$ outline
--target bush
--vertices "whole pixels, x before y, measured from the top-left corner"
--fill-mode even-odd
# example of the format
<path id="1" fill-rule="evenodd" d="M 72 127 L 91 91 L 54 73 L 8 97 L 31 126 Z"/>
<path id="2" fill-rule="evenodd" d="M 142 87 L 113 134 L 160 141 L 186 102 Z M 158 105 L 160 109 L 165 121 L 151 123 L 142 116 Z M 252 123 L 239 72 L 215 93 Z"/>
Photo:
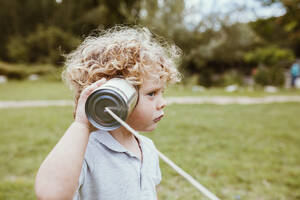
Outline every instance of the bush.
<path id="1" fill-rule="evenodd" d="M 206 87 L 211 87 L 213 85 L 213 81 L 212 76 L 213 75 L 212 71 L 208 69 L 205 69 L 199 74 L 198 79 L 198 84 Z"/>
<path id="2" fill-rule="evenodd" d="M 269 71 L 270 81 L 271 85 L 279 86 L 283 86 L 285 81 L 284 70 L 282 68 L 278 67 L 273 67 L 269 69 Z"/>
<path id="3" fill-rule="evenodd" d="M 254 76 L 255 82 L 256 83 L 263 86 L 270 85 L 278 86 L 282 86 L 283 85 L 285 81 L 284 70 L 278 67 L 272 67 L 268 69 L 266 68 L 260 67 Z"/>
<path id="4" fill-rule="evenodd" d="M 264 85 L 269 85 L 270 80 L 269 77 L 267 69 L 263 68 L 259 68 L 254 76 L 255 83 L 259 85 L 266 86 Z"/>
<path id="5" fill-rule="evenodd" d="M 223 78 L 222 79 L 222 84 L 223 86 L 234 85 L 243 85 L 243 80 L 242 75 L 237 72 L 238 71 L 232 70 L 224 74 Z"/>
<path id="6" fill-rule="evenodd" d="M 10 79 L 14 79 L 21 80 L 26 78 L 30 75 L 32 74 L 43 75 L 47 75 L 55 73 L 56 69 L 52 66 L 48 65 L 26 66 L 24 65 L 11 65 L 6 63 L 0 62 L 0 74 L 5 76 L 9 78 Z"/>
<path id="7" fill-rule="evenodd" d="M 269 66 L 279 66 L 284 67 L 288 66 L 294 61 L 295 57 L 293 51 L 289 49 L 278 48 L 278 47 L 272 45 L 270 46 L 265 47 L 261 48 L 258 48 L 253 51 L 248 52 L 244 57 L 244 60 L 249 63 L 259 64 L 263 64 Z"/>
<path id="8" fill-rule="evenodd" d="M 16 62 L 28 62 L 29 60 L 29 50 L 24 38 L 17 36 L 16 36 L 12 38 L 11 37 L 8 43 L 7 50 L 8 56 L 9 54 L 10 59 Z"/>
<path id="9" fill-rule="evenodd" d="M 51 26 L 47 28 L 39 26 L 36 31 L 24 38 L 17 36 L 10 38 L 7 46 L 8 54 L 12 61 L 20 62 L 33 63 L 51 63 L 56 65 L 60 65 L 64 60 L 61 54 L 70 52 L 73 49 L 79 44 L 80 40 L 71 34 L 67 33 L 56 27 Z"/>

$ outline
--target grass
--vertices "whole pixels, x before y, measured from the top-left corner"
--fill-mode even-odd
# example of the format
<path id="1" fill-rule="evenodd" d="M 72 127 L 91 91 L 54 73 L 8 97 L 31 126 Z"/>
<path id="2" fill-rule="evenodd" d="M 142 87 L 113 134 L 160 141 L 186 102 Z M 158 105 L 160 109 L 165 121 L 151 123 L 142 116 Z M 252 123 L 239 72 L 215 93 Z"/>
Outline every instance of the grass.
<path id="1" fill-rule="evenodd" d="M 183 168 L 215 193 L 222 199 L 252 199 L 300 199 L 300 159 L 298 155 L 300 148 L 300 136 L 296 130 L 300 130 L 299 120 L 295 115 L 300 112 L 300 104 L 270 104 L 266 105 L 241 106 L 237 105 L 226 106 L 206 105 L 179 105 L 170 107 L 167 113 L 168 119 L 161 122 L 160 128 L 151 137 L 161 151 L 165 153 Z M 162 190 L 161 199 L 201 199 L 200 195 L 180 177 L 173 172 L 169 167 L 163 165 L 165 178 L 162 184 Z"/>
<path id="2" fill-rule="evenodd" d="M 72 94 L 69 90 L 66 85 L 61 82 L 57 81 L 47 81 L 42 80 L 38 81 L 10 81 L 5 84 L 0 84 L 0 101 L 17 100 L 45 100 L 72 99 Z M 242 88 L 238 91 L 231 93 L 226 92 L 221 88 L 214 88 L 208 89 L 204 91 L 193 91 L 193 87 L 191 86 L 174 85 L 167 88 L 166 92 L 166 96 L 214 96 L 218 95 L 223 96 L 240 96 L 261 97 L 271 95 L 300 95 L 300 90 L 295 90 L 282 89 L 276 93 L 268 93 L 263 90 L 264 89 L 258 88 L 252 91 L 246 88 Z"/>
<path id="3" fill-rule="evenodd" d="M 72 94 L 69 90 L 66 85 L 65 86 L 62 82 L 56 81 L 46 81 L 40 80 L 42 81 L 9 81 L 8 83 L 4 84 L 0 84 L 0 100 L 2 101 L 17 100 L 49 100 L 68 99 L 72 99 Z"/>
<path id="4" fill-rule="evenodd" d="M 273 95 L 300 95 L 300 90 L 294 89 L 279 89 L 279 91 L 275 93 L 271 93 L 265 92 L 263 88 L 261 87 L 250 88 L 244 87 L 239 88 L 237 91 L 233 92 L 226 92 L 224 88 L 218 87 L 214 87 L 206 89 L 203 91 L 197 90 L 197 87 L 190 85 L 171 85 L 171 86 L 167 88 L 166 93 L 167 96 L 242 96 L 257 97 L 261 97 Z"/>
<path id="5" fill-rule="evenodd" d="M 285 200 L 300 199 L 300 159 L 299 155 L 300 147 L 300 124 L 297 116 L 300 112 L 300 103 L 286 103 L 284 104 L 250 105 L 229 105 L 225 106 L 211 105 L 172 105 L 166 109 L 166 118 L 160 122 L 158 129 L 154 132 L 144 134 L 153 139 L 158 149 L 164 153 L 209 189 L 222 199 L 234 200 L 238 199 L 249 200 L 258 199 L 269 200 L 280 199 Z M 44 108 L 0 109 L 0 200 L 10 200 L 21 199 L 25 200 L 34 199 L 33 187 L 35 174 L 40 164 L 62 135 L 72 120 L 72 107 L 49 107 Z M 159 187 L 159 199 L 170 200 L 193 200 L 206 199 L 185 180 L 164 163 L 160 162 L 163 175 L 163 180 Z"/>

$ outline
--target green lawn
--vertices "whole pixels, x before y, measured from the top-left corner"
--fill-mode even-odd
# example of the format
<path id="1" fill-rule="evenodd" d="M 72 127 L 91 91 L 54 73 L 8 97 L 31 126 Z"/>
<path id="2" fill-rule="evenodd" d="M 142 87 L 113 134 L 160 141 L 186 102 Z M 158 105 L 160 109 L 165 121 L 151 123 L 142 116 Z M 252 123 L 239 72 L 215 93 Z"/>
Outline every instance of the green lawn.
<path id="1" fill-rule="evenodd" d="M 166 110 L 166 116 L 155 132 L 146 134 L 153 139 L 158 149 L 164 153 L 180 166 L 197 179 L 201 183 L 222 199 L 233 200 L 237 199 L 250 200 L 289 200 L 300 199 L 300 136 L 299 132 L 300 128 L 299 118 L 300 108 L 300 103 L 287 103 L 283 104 L 251 105 L 229 105 L 225 106 L 213 105 L 171 105 Z M 44 108 L 0 109 L 0 200 L 13 200 L 20 199 L 25 200 L 34 199 L 33 187 L 35 174 L 42 161 L 62 135 L 72 120 L 72 107 L 50 107 Z M 165 163 L 161 162 L 163 180 L 159 188 L 159 199 L 168 200 L 197 200 L 205 198 L 184 179 L 177 174 Z"/>
<path id="2" fill-rule="evenodd" d="M 68 88 L 62 82 L 56 81 L 8 81 L 10 82 L 4 84 L 0 84 L 0 100 L 2 101 L 15 100 L 49 100 L 68 99 L 72 99 L 72 94 Z"/>
<path id="3" fill-rule="evenodd" d="M 209 88 L 202 91 L 197 90 L 197 87 L 189 85 L 185 86 L 181 85 L 171 85 L 171 86 L 167 88 L 166 93 L 167 96 L 242 96 L 257 97 L 261 97 L 273 95 L 300 95 L 300 90 L 298 89 L 279 89 L 279 91 L 275 93 L 271 93 L 265 92 L 263 88 L 257 87 L 255 89 L 251 88 L 243 87 L 239 88 L 237 91 L 233 92 L 227 92 L 226 93 L 225 88 L 217 87 Z"/>
<path id="4" fill-rule="evenodd" d="M 42 81 L 10 81 L 5 84 L 0 84 L 0 101 L 15 100 L 49 100 L 68 99 L 72 99 L 72 94 L 69 90 L 66 85 L 61 82 L 55 81 Z M 166 91 L 166 96 L 214 96 L 218 95 L 227 96 L 242 96 L 261 97 L 269 95 L 300 95 L 300 90 L 292 90 L 282 89 L 276 93 L 268 93 L 263 91 L 263 89 L 257 89 L 253 91 L 246 88 L 242 88 L 238 91 L 231 93 L 225 92 L 223 88 L 214 88 L 208 89 L 204 91 L 194 91 L 192 86 L 173 85 L 168 87 Z"/>

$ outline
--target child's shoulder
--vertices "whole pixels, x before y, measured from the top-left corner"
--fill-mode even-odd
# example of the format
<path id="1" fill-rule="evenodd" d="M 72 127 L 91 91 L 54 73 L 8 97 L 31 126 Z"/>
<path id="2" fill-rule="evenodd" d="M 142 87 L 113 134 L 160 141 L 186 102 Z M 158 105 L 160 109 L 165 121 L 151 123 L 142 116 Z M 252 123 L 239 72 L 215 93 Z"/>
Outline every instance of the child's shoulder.
<path id="1" fill-rule="evenodd" d="M 142 142 L 143 143 L 149 148 L 154 149 L 156 149 L 154 142 L 149 138 L 145 136 L 141 135 L 139 135 L 139 138 Z"/>
<path id="2" fill-rule="evenodd" d="M 154 145 L 153 141 L 149 138 L 143 135 L 139 135 L 139 137 L 143 142 L 148 143 L 152 145 Z"/>

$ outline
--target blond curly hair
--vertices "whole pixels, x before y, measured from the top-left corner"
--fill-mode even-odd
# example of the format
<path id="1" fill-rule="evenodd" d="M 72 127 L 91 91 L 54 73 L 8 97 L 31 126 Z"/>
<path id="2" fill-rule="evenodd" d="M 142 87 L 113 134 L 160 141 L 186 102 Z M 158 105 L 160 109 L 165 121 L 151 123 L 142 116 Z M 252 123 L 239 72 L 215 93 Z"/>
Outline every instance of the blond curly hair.
<path id="1" fill-rule="evenodd" d="M 97 33 L 86 38 L 78 48 L 66 56 L 65 68 L 62 75 L 64 81 L 74 93 L 75 103 L 75 110 L 80 94 L 83 89 L 102 78 L 110 79 L 116 77 L 122 77 L 127 80 L 132 84 L 138 87 L 143 83 L 145 77 L 148 76 L 162 80 L 166 83 L 172 83 L 180 81 L 180 74 L 177 69 L 181 56 L 182 52 L 176 45 L 166 41 L 156 35 L 152 34 L 147 28 L 139 27 L 134 27 L 116 26 L 110 29 L 101 31 L 99 29 Z"/>

